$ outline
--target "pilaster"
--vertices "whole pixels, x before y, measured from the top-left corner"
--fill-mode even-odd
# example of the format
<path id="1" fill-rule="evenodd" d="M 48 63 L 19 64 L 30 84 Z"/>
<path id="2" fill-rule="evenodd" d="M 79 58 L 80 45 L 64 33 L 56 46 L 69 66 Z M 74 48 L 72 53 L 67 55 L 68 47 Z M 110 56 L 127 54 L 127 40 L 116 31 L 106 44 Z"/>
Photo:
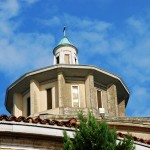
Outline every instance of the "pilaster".
<path id="1" fill-rule="evenodd" d="M 86 98 L 86 107 L 88 108 L 97 109 L 96 93 L 96 91 L 94 87 L 94 79 L 93 75 L 89 74 L 91 75 L 88 75 L 85 82 L 85 86 Z"/>
<path id="2" fill-rule="evenodd" d="M 125 99 L 122 99 L 118 101 L 118 116 L 123 117 L 127 116 L 126 115 L 125 104 Z"/>
<path id="3" fill-rule="evenodd" d="M 102 100 L 101 98 L 102 102 L 103 108 L 105 108 L 105 116 L 108 116 L 108 111 L 107 98 L 107 91 L 102 90 L 101 93 L 102 91 Z"/>
<path id="4" fill-rule="evenodd" d="M 34 80 L 31 80 L 30 83 L 30 94 L 31 108 L 31 114 L 32 114 L 36 113 L 40 111 L 40 96 L 39 85 L 38 81 Z"/>
<path id="5" fill-rule="evenodd" d="M 118 116 L 118 111 L 117 96 L 117 92 L 116 85 L 112 84 L 114 85 L 109 86 L 107 90 L 108 104 L 108 112 L 110 116 Z"/>
<path id="6" fill-rule="evenodd" d="M 58 75 L 58 96 L 59 106 L 60 108 L 64 107 L 64 101 L 63 103 L 64 99 L 64 96 L 65 92 L 64 94 L 65 86 L 65 80 L 62 72 L 59 72 Z M 62 113 L 62 112 L 61 111 L 61 113 Z"/>
<path id="7" fill-rule="evenodd" d="M 23 108 L 22 103 L 22 95 L 18 93 L 14 93 L 13 98 L 13 114 L 17 117 L 22 116 L 22 112 Z"/>

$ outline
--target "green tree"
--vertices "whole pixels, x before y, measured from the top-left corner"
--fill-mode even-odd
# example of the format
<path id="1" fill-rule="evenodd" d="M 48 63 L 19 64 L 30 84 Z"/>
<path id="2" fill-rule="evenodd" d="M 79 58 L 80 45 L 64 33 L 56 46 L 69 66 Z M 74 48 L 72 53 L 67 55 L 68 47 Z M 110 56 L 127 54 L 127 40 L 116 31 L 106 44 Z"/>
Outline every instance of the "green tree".
<path id="1" fill-rule="evenodd" d="M 64 131 L 64 150 L 133 150 L 135 149 L 133 143 L 133 141 L 130 135 L 129 135 L 117 144 L 116 145 L 117 135 L 115 129 L 111 129 L 107 126 L 106 122 L 103 121 L 100 123 L 96 120 L 92 113 L 91 114 L 90 112 L 88 117 L 83 116 L 83 113 L 79 113 L 78 117 L 80 122 L 80 127 L 75 129 L 74 139 L 70 139 L 67 135 L 66 131 Z"/>
<path id="2" fill-rule="evenodd" d="M 132 145 L 134 145 L 134 142 L 131 136 L 130 135 L 126 135 L 128 136 L 122 140 L 117 144 L 116 149 L 119 150 L 133 150 L 136 148 Z"/>

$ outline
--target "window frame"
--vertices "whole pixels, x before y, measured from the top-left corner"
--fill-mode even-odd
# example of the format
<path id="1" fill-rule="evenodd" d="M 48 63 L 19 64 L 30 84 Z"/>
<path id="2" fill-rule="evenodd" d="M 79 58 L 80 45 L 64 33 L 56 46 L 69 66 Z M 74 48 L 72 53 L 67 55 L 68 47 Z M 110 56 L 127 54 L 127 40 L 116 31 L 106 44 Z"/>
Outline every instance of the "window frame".
<path id="1" fill-rule="evenodd" d="M 71 85 L 71 93 L 72 107 L 75 108 L 79 108 L 80 106 L 80 91 L 79 93 L 80 89 L 79 91 L 79 85 L 75 84 L 73 85 Z M 73 102 L 74 104 L 73 93 L 73 87 L 78 87 L 78 107 L 74 107 Z"/>
<path id="2" fill-rule="evenodd" d="M 96 89 L 96 93 L 97 103 L 98 110 L 99 109 L 98 104 L 98 91 L 101 92 L 101 108 L 104 108 L 102 100 L 102 90 L 100 89 Z"/>

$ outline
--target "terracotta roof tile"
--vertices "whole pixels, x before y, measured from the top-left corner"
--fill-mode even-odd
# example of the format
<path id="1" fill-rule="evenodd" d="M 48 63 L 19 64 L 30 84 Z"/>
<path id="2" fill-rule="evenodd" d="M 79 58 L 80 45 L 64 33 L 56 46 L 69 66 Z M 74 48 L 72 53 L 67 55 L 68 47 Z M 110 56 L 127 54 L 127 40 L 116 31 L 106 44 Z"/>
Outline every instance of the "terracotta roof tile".
<path id="1" fill-rule="evenodd" d="M 135 137 L 137 136 L 132 136 L 132 137 L 134 141 L 146 144 L 150 145 L 150 140 L 145 140 L 141 138 Z M 122 138 L 124 138 L 128 135 L 126 134 L 124 134 L 120 132 L 118 132 L 117 135 Z"/>
<path id="2" fill-rule="evenodd" d="M 75 127 L 76 125 L 77 120 L 74 118 L 73 118 L 68 121 L 61 121 L 53 120 L 45 119 L 43 120 L 38 117 L 34 119 L 30 117 L 28 117 L 26 118 L 22 116 L 16 117 L 12 115 L 10 116 L 8 116 L 4 114 L 0 116 L 0 121 L 4 120 L 7 121 L 23 122 L 27 123 L 31 123 L 38 124 L 36 123 L 43 124 L 53 125 L 62 126 L 71 127 Z"/>

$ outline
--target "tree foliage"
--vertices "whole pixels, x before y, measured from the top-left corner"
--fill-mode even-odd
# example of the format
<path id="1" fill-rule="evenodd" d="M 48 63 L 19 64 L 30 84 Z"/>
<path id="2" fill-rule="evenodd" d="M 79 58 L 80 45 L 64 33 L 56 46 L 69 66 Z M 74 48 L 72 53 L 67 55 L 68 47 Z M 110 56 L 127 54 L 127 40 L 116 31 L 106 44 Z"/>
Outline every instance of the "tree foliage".
<path id="1" fill-rule="evenodd" d="M 120 141 L 117 145 L 116 149 L 119 150 L 133 150 L 136 148 L 133 146 L 134 144 L 132 137 L 129 135 L 127 135 L 127 137 Z"/>
<path id="2" fill-rule="evenodd" d="M 83 113 L 79 113 L 79 115 L 78 115 L 80 123 L 80 127 L 75 129 L 74 139 L 71 140 L 67 135 L 66 131 L 64 131 L 64 150 L 134 150 L 133 140 L 131 136 L 129 135 L 118 143 L 118 144 L 116 143 L 117 137 L 117 135 L 115 129 L 109 129 L 109 128 L 106 123 L 106 122 L 103 121 L 100 123 L 96 120 L 92 113 L 89 113 L 89 116 L 84 118 Z"/>

